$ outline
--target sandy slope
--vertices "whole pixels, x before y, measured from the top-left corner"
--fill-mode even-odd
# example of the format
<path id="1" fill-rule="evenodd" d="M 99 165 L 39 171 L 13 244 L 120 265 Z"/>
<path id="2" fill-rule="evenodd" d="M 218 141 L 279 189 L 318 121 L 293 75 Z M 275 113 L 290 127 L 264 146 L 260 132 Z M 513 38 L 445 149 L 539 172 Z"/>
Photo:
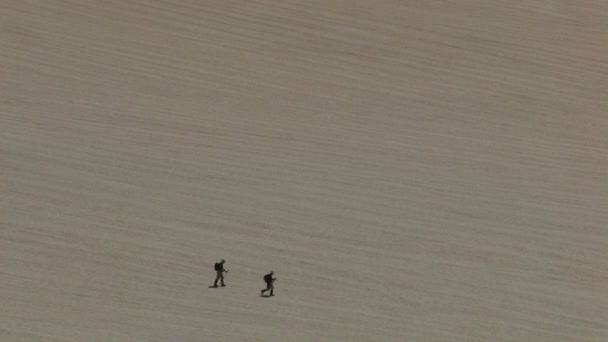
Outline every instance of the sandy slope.
<path id="1" fill-rule="evenodd" d="M 239 0 L 205 1 L 22 1 L 0 1 L 0 341 L 608 341 L 608 7 L 603 0 L 525 1 L 301 1 Z M 227 288 L 211 289 L 213 261 L 227 258 Z M 272 268 L 278 277 L 276 298 L 259 298 L 263 274 Z"/>

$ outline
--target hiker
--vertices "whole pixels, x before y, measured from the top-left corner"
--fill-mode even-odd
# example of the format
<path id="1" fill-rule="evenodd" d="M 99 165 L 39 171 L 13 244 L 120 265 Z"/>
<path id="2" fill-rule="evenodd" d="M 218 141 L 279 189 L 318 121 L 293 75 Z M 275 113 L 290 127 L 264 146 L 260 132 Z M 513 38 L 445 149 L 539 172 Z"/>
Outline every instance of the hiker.
<path id="1" fill-rule="evenodd" d="M 219 262 L 215 263 L 214 268 L 216 272 L 216 278 L 213 286 L 218 288 L 218 281 L 220 281 L 222 287 L 226 286 L 224 282 L 224 275 L 225 271 L 226 273 L 229 271 L 224 268 L 224 266 L 225 260 L 223 259 Z"/>
<path id="2" fill-rule="evenodd" d="M 273 277 L 274 272 L 272 270 L 271 272 L 265 275 L 264 276 L 263 278 L 266 283 L 266 289 L 262 289 L 261 292 L 261 296 L 263 296 L 265 292 L 269 290 L 270 292 L 269 296 L 274 296 L 273 292 L 274 288 L 273 284 L 275 280 L 277 279 Z"/>

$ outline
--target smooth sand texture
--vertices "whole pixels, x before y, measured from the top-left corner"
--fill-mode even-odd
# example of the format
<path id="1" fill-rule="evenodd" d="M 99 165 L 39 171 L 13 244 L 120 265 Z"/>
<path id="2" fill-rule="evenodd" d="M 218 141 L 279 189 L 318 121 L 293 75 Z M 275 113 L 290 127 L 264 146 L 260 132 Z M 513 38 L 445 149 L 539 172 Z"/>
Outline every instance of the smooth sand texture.
<path id="1" fill-rule="evenodd" d="M 608 6 L 604 0 L 536 1 L 355 1 L 335 0 L 43 1 L 7 0 L 0 3 L 0 341 L 608 341 Z M 211 289 L 214 261 L 227 258 L 227 288 Z M 275 298 L 261 299 L 262 275 L 272 269 L 278 278 Z"/>

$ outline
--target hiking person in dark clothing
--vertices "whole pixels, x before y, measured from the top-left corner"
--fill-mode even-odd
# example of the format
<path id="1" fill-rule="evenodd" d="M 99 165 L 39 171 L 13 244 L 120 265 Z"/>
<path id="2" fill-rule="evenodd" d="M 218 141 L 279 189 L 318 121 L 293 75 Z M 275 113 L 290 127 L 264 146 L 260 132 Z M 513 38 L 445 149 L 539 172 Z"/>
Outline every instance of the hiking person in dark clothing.
<path id="1" fill-rule="evenodd" d="M 225 271 L 226 273 L 229 271 L 224 268 L 224 266 L 225 260 L 223 259 L 219 262 L 215 263 L 214 268 L 216 272 L 216 278 L 213 286 L 218 288 L 218 281 L 220 281 L 222 287 L 226 286 L 224 282 L 224 275 Z"/>
<path id="2" fill-rule="evenodd" d="M 265 275 L 264 276 L 263 278 L 266 283 L 266 289 L 262 289 L 261 291 L 261 295 L 263 296 L 265 292 L 269 290 L 270 292 L 269 296 L 274 296 L 273 292 L 274 288 L 273 284 L 276 279 L 277 278 L 273 278 L 273 276 L 274 272 L 272 270 L 271 272 Z"/>

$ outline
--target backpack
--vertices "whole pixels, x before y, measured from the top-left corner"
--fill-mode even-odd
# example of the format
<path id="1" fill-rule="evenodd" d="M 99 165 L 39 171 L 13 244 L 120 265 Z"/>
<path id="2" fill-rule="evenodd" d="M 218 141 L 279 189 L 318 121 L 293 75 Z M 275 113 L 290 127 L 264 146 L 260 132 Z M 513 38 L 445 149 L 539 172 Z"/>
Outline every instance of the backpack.
<path id="1" fill-rule="evenodd" d="M 220 271 L 221 270 L 221 266 L 219 262 L 218 264 L 217 261 L 214 266 L 214 270 L 216 271 Z"/>
<path id="2" fill-rule="evenodd" d="M 270 283 L 272 280 L 272 275 L 268 274 L 264 275 L 263 279 L 266 283 Z"/>

